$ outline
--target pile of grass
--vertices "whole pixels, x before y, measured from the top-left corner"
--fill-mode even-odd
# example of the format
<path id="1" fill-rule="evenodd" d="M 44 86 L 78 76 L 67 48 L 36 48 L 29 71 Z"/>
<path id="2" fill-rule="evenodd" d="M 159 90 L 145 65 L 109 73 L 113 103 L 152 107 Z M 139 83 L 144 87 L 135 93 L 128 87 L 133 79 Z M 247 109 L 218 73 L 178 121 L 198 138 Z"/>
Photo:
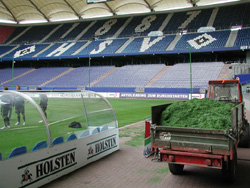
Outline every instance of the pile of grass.
<path id="1" fill-rule="evenodd" d="M 231 127 L 231 109 L 237 105 L 230 103 L 226 103 L 222 101 L 218 101 L 207 98 L 203 99 L 194 99 L 184 102 L 173 103 L 169 106 L 162 112 L 160 121 L 160 125 L 164 126 L 177 127 L 198 128 L 205 129 L 209 129 L 224 130 Z"/>

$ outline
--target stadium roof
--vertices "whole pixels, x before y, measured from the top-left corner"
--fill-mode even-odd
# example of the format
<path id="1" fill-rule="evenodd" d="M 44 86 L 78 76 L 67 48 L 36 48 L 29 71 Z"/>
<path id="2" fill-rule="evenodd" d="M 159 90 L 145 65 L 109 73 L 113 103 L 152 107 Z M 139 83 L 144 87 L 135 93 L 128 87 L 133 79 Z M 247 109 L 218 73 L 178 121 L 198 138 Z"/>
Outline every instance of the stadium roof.
<path id="1" fill-rule="evenodd" d="M 94 3 L 88 4 L 87 1 L 89 0 L 0 0 L 0 24 L 4 25 L 37 23 L 52 22 L 63 22 L 71 20 L 84 20 L 96 18 L 105 18 L 114 16 L 118 16 L 131 14 L 135 14 L 155 12 L 167 11 L 179 9 L 191 8 L 194 6 L 202 7 L 211 5 L 215 6 L 215 4 L 220 3 L 224 3 L 224 4 L 232 2 L 240 3 L 243 2 L 249 2 L 250 0 L 107 0 L 109 1 L 101 0 L 91 0 L 100 3 Z"/>

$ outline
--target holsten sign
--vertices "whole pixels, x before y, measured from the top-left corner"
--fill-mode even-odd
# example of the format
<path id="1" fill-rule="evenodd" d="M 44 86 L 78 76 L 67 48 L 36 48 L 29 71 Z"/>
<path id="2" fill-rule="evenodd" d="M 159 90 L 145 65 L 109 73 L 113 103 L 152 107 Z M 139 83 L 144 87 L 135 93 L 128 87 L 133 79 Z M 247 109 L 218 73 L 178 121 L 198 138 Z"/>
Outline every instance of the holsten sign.
<path id="1" fill-rule="evenodd" d="M 94 157 L 104 152 L 114 148 L 117 147 L 117 140 L 116 142 L 117 135 L 115 134 L 113 135 L 112 135 L 108 137 L 103 138 L 99 140 L 92 142 L 88 144 L 87 143 L 88 149 L 88 155 L 87 159 L 93 158 Z"/>
<path id="2" fill-rule="evenodd" d="M 26 186 L 34 183 L 53 174 L 55 174 L 63 170 L 71 167 L 77 164 L 76 153 L 76 148 L 71 149 L 47 158 L 37 161 L 33 161 L 30 163 L 23 166 L 18 167 L 18 171 L 19 170 L 23 171 L 21 179 L 21 184 Z"/>

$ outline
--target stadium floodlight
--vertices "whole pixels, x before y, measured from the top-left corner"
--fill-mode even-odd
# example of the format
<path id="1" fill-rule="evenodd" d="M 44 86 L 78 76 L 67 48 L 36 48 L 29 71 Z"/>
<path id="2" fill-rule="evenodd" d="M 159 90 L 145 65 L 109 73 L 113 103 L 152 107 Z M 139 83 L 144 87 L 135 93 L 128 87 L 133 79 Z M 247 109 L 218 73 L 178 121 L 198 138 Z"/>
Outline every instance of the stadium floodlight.
<path id="1" fill-rule="evenodd" d="M 199 3 L 199 6 L 201 6 L 213 5 L 227 3 L 241 1 L 239 0 L 217 0 L 219 1 L 215 1 L 208 3 L 200 5 Z"/>
<path id="2" fill-rule="evenodd" d="M 45 23 L 48 21 L 46 20 L 22 20 L 24 21 L 20 21 L 19 24 L 28 24 L 41 23 Z"/>
<path id="3" fill-rule="evenodd" d="M 105 14 L 101 15 L 90 15 L 88 16 L 89 15 L 84 16 L 80 16 L 85 19 L 92 18 L 106 17 L 113 16 L 113 14 L 109 13 L 111 14 L 107 14 L 103 15 Z"/>
<path id="4" fill-rule="evenodd" d="M 185 6 L 181 6 L 175 7 L 171 7 L 164 9 L 158 11 L 161 11 L 174 10 L 181 9 L 190 8 L 191 6 L 192 5 L 189 5 Z"/>
<path id="5" fill-rule="evenodd" d="M 136 14 L 145 13 L 149 13 L 152 11 L 148 10 L 141 11 L 137 10 L 139 11 L 129 12 L 117 13 L 117 15 L 123 15 Z"/>
<path id="6" fill-rule="evenodd" d="M 54 19 L 49 20 L 52 22 L 68 21 L 79 20 L 79 18 L 77 17 L 73 18 L 66 18 Z"/>
<path id="7" fill-rule="evenodd" d="M 0 23 L 16 23 L 14 24 L 18 23 L 12 20 L 10 20 L 0 19 Z"/>
<path id="8" fill-rule="evenodd" d="M 110 0 L 87 0 L 87 2 L 86 0 L 87 4 L 96 3 L 101 3 L 109 1 L 112 1 Z"/>

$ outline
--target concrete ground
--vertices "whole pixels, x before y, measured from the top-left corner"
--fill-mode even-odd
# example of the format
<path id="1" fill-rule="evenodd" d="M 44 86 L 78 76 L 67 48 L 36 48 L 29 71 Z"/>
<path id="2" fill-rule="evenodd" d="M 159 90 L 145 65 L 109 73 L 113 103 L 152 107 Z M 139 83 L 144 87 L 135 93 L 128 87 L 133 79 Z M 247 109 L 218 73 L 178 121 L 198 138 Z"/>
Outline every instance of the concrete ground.
<path id="1" fill-rule="evenodd" d="M 143 155 L 143 146 L 131 146 L 124 144 L 129 138 L 120 138 L 120 150 L 95 162 L 81 168 L 42 187 L 45 188 L 70 188 L 68 187 L 77 188 L 152 188 L 225 188 L 230 188 L 234 187 L 241 188 L 250 188 L 250 149 L 238 148 L 238 175 L 237 180 L 233 183 L 228 182 L 222 178 L 221 171 L 216 169 L 212 169 L 199 167 L 185 166 L 183 175 L 173 175 L 169 172 L 167 162 L 155 162 L 151 160 L 153 156 L 146 158 Z M 137 129 L 144 126 L 144 121 L 142 121 L 122 129 Z M 247 119 L 250 120 L 250 113 L 246 112 Z"/>

